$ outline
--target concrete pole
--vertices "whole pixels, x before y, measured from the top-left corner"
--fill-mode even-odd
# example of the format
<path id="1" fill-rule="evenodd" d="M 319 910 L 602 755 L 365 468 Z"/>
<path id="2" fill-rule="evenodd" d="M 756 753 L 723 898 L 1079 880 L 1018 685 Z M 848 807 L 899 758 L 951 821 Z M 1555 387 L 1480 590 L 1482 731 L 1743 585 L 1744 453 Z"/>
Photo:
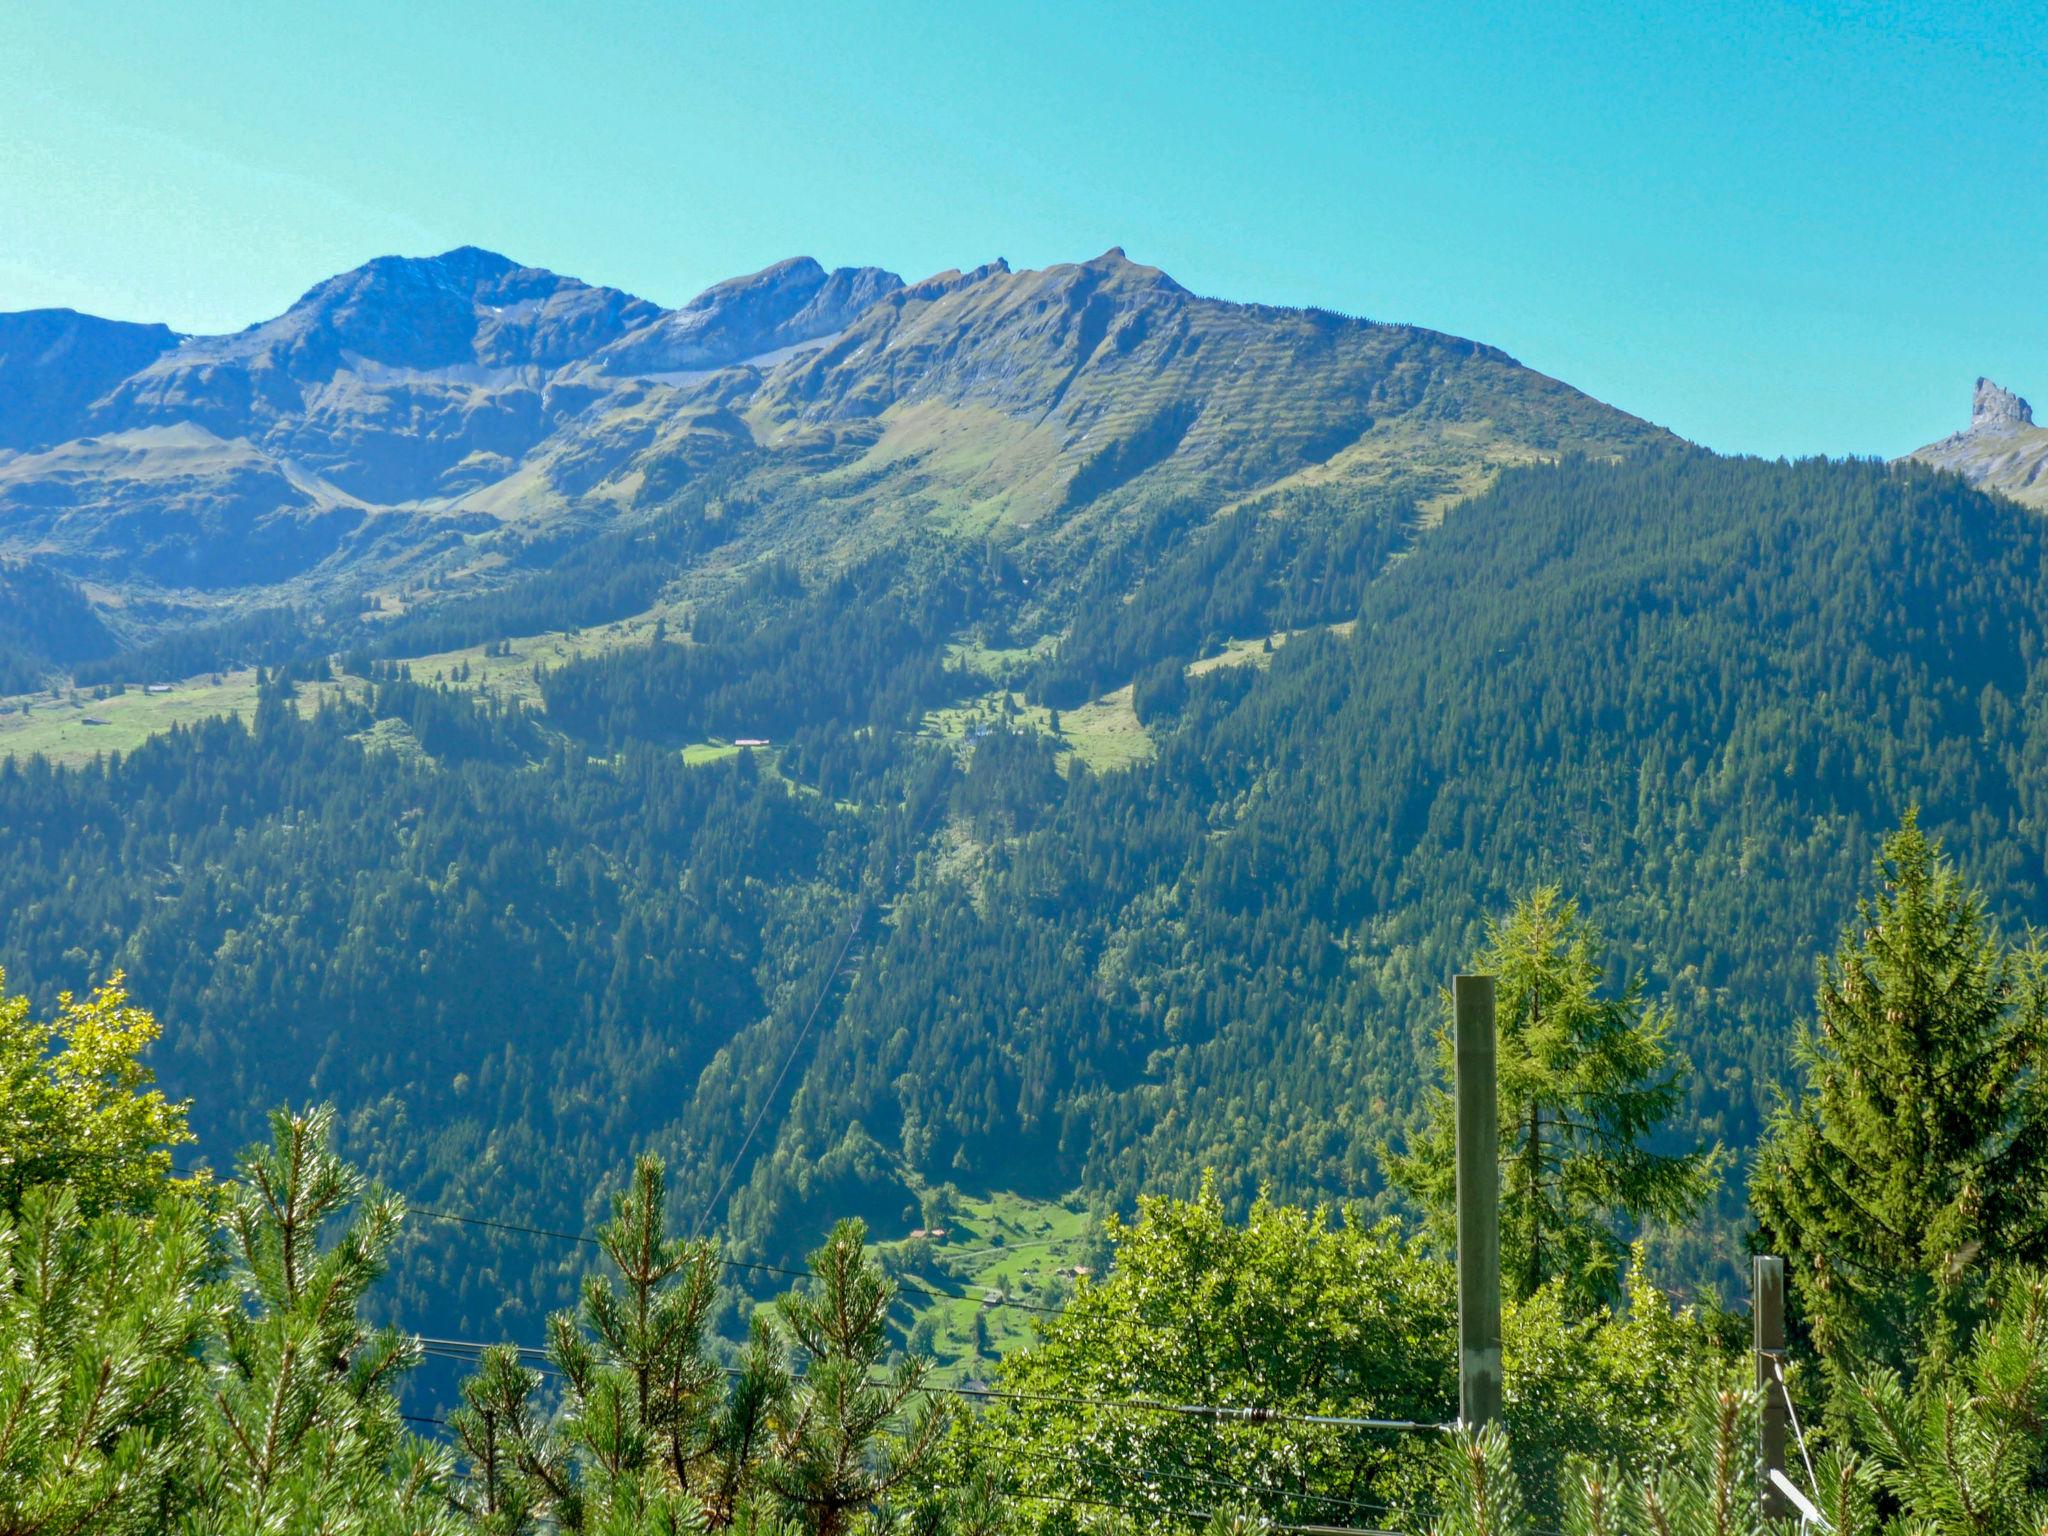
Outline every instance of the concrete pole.
<path id="1" fill-rule="evenodd" d="M 1761 1395 L 1758 1437 L 1758 1483 L 1761 1514 L 1768 1520 L 1790 1519 L 1794 1513 L 1786 1497 L 1770 1476 L 1773 1471 L 1786 1471 L 1788 1406 L 1780 1380 L 1785 1354 L 1785 1261 L 1781 1256 L 1753 1256 L 1752 1301 L 1752 1326 L 1757 1386 Z"/>
<path id="2" fill-rule="evenodd" d="M 1461 1423 L 1472 1430 L 1500 1420 L 1503 1399 L 1495 982 L 1491 976 L 1454 977 L 1457 1255 L 1459 1318 L 1459 1394 Z"/>

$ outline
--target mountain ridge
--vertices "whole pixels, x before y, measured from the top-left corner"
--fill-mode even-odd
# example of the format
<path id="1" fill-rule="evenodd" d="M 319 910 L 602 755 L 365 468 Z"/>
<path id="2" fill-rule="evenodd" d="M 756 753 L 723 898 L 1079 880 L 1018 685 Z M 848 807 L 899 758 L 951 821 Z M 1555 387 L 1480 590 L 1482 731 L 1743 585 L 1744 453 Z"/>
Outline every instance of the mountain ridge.
<path id="1" fill-rule="evenodd" d="M 119 334 L 140 360 L 126 375 L 80 382 L 0 463 L 0 552 L 43 559 L 94 582 L 221 597 L 284 583 L 315 593 L 350 592 L 441 571 L 490 571 L 492 539 L 571 536 L 659 510 L 714 468 L 738 466 L 779 495 L 816 481 L 813 550 L 937 522 L 958 531 L 1055 527 L 1086 508 L 1191 486 L 1236 496 L 1321 466 L 1393 421 L 1426 430 L 1461 422 L 1485 439 L 1455 453 L 1464 473 L 1576 446 L 1603 453 L 1668 435 L 1480 344 L 1415 327 L 1200 297 L 1116 247 L 1089 261 L 1016 272 L 1001 260 L 908 283 L 879 267 L 832 268 L 802 256 L 712 286 L 676 310 L 468 246 L 430 257 L 382 257 L 313 285 L 281 315 L 220 337 Z M 1417 454 L 1381 433 L 1376 470 L 1400 481 Z M 265 545 L 263 561 L 237 559 L 237 542 Z"/>

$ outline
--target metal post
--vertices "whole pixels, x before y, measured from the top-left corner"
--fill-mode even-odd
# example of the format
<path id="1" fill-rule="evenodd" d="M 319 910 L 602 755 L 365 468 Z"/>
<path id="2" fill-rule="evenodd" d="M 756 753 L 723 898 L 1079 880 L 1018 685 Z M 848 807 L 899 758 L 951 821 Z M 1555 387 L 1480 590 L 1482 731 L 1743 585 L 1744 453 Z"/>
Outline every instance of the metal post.
<path id="1" fill-rule="evenodd" d="M 1761 1514 L 1768 1520 L 1790 1519 L 1794 1512 L 1772 1475 L 1786 1470 L 1788 1406 L 1780 1379 L 1785 1353 L 1785 1270 L 1783 1257 L 1758 1255 L 1753 1258 L 1752 1301 L 1753 1342 L 1757 1383 L 1761 1398 L 1758 1437 L 1758 1483 Z"/>
<path id="2" fill-rule="evenodd" d="M 1459 1391 L 1461 1424 L 1474 1429 L 1499 1421 L 1503 1401 L 1495 983 L 1491 976 L 1454 977 L 1457 1247 L 1459 1322 Z"/>

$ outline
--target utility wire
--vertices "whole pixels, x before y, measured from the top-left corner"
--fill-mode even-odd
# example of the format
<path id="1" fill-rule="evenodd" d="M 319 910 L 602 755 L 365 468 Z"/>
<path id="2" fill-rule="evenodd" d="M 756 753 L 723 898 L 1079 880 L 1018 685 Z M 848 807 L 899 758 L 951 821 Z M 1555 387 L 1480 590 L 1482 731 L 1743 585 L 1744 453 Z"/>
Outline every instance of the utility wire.
<path id="1" fill-rule="evenodd" d="M 1809 1484 L 1818 1500 L 1820 1488 L 1796 1409 L 1783 1373 L 1782 1360 L 1778 1355 L 1771 1355 L 1772 1371 L 1787 1407 L 1789 1416 L 1807 1473 Z"/>
<path id="2" fill-rule="evenodd" d="M 1450 1432 L 1456 1424 L 1424 1421 L 1302 1413 L 1271 1407 L 1169 1402 L 1155 1399 L 1112 1399 L 987 1387 L 929 1384 L 916 1388 L 920 1393 L 949 1395 L 968 1399 L 1031 1402 L 1095 1408 L 1114 1411 L 1147 1412 L 1224 1422 L 1282 1424 L 1408 1432 Z M 478 1341 L 420 1336 L 422 1349 L 445 1358 L 472 1359 L 494 1345 Z M 508 1344 L 523 1359 L 546 1371 L 554 1369 L 545 1349 Z M 880 1388 L 892 1387 L 894 1382 L 871 1380 L 864 1384 Z M 727 1374 L 737 1374 L 737 1367 L 723 1367 Z"/>
<path id="3" fill-rule="evenodd" d="M 691 1229 L 691 1238 L 695 1239 L 725 1194 L 747 1149 L 779 1094 L 780 1089 L 833 988 L 839 970 L 865 922 L 867 902 L 863 896 L 861 912 L 857 913 L 795 1040 L 785 1057 L 772 1086 L 754 1115 L 715 1192 Z"/>
<path id="4" fill-rule="evenodd" d="M 1237 1481 L 1184 1468 L 1176 1470 L 1149 1469 L 1138 1471 L 1077 1453 L 1072 1459 L 1076 1473 L 1106 1473 L 1120 1481 L 1134 1480 L 1146 1483 L 1161 1478 L 1173 1478 L 1201 1483 L 1210 1487 L 1266 1499 L 1303 1501 L 1382 1515 L 1398 1513 L 1396 1506 L 1383 1502 L 1360 1500 L 1337 1494 L 1319 1492 L 1305 1488 L 1292 1490 Z"/>
<path id="5" fill-rule="evenodd" d="M 1205 1510 L 1161 1510 L 1135 1507 L 1106 1500 L 1071 1494 L 1021 1493 L 1013 1496 L 1036 1501 L 1109 1509 L 1120 1513 L 1186 1520 L 1201 1521 L 1213 1518 L 1214 1512 Z M 1304 1536 L 1402 1536 L 1395 1532 L 1373 1527 L 1355 1527 L 1265 1522 L 1267 1530 L 1300 1534 Z"/>
<path id="6" fill-rule="evenodd" d="M 854 925 L 846 934 L 846 938 L 825 976 L 825 984 L 820 987 L 795 1041 L 782 1061 L 782 1068 L 774 1077 L 774 1083 L 748 1126 L 748 1132 L 739 1139 L 739 1148 L 725 1167 L 725 1176 L 719 1180 L 719 1187 L 696 1218 L 696 1225 L 689 1228 L 692 1239 L 702 1231 L 733 1182 L 733 1175 L 739 1171 L 739 1163 L 754 1144 L 754 1133 L 761 1128 L 782 1089 L 782 1080 L 797 1061 L 797 1053 L 803 1050 L 803 1042 L 811 1037 L 811 1028 L 825 1007 L 825 1000 L 840 977 L 840 969 L 854 949 L 854 940 L 860 937 L 860 929 L 868 918 L 868 908 L 881 906 L 881 879 L 871 871 L 860 892 L 860 911 L 854 915 Z M 941 805 L 938 790 L 935 785 L 932 798 L 918 819 L 918 824 L 911 828 L 911 840 L 915 840 L 932 820 L 932 814 Z M 897 857 L 897 875 L 903 870 L 903 860 Z"/>
<path id="7" fill-rule="evenodd" d="M 716 1210 L 727 1191 L 750 1144 L 779 1095 L 780 1089 L 813 1027 L 864 924 L 871 907 L 880 904 L 870 898 L 869 889 L 879 899 L 882 881 L 872 876 L 860 895 L 860 908 L 816 996 L 803 1025 L 785 1058 L 769 1091 L 750 1122 L 740 1144 L 727 1165 L 718 1186 L 692 1227 L 691 1238 L 695 1239 Z M 941 800 L 935 785 L 931 798 L 912 831 L 912 840 L 922 833 Z"/>
<path id="8" fill-rule="evenodd" d="M 1110 1509 L 1121 1513 L 1189 1520 L 1207 1520 L 1213 1517 L 1213 1511 L 1136 1507 L 1081 1495 L 1009 1491 L 1007 1496 L 1027 1500 Z M 1265 1521 L 1266 1529 L 1309 1536 L 1403 1536 L 1386 1528 L 1274 1522 Z M 1218 1488 L 1248 1493 L 1278 1493 L 1181 1472 L 1135 1474 L 1140 1481 L 1160 1477 L 1199 1481 Z M 400 1414 L 406 1422 L 449 1428 L 448 1419 L 424 1415 Z M 1355 1508 L 1392 1509 L 1384 1505 L 1375 1506 L 1313 1494 L 1299 1496 Z M 457 1471 L 453 1473 L 459 1481 L 476 1482 L 476 1474 Z M 962 1492 L 966 1490 L 954 1487 L 936 1491 Z"/>
<path id="9" fill-rule="evenodd" d="M 451 1210 L 408 1204 L 406 1213 L 435 1220 L 601 1248 L 600 1240 L 589 1234 L 483 1217 Z M 993 1297 L 937 1288 L 915 1276 L 897 1274 L 896 1281 L 928 1298 L 979 1302 L 986 1306 L 999 1306 L 1056 1315 L 1064 1308 L 1031 1302 L 998 1293 Z M 801 1279 L 813 1279 L 812 1271 L 754 1261 L 745 1261 L 721 1256 L 717 1262 L 726 1267 Z M 211 1169 L 180 1168 L 174 1165 L 171 1174 L 185 1179 L 201 1173 L 214 1173 Z"/>

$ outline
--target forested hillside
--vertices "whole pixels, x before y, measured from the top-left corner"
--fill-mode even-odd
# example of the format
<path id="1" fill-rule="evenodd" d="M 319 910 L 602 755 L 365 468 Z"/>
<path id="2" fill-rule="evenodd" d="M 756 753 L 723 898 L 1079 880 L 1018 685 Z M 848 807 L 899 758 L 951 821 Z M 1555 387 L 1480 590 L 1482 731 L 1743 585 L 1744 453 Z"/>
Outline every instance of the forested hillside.
<path id="1" fill-rule="evenodd" d="M 1766 464 L 1684 452 L 1510 472 L 1370 586 L 1349 632 L 1300 636 L 1275 652 L 1267 672 L 1222 667 L 1193 679 L 1151 765 L 1107 779 L 1073 775 L 1021 839 L 985 838 L 907 898 L 888 945 L 857 981 L 778 1148 L 737 1213 L 746 1230 L 771 1229 L 778 1192 L 855 1121 L 929 1175 L 1102 1187 L 1126 1198 L 1213 1166 L 1239 1199 L 1264 1179 L 1286 1192 L 1372 1193 L 1377 1143 L 1397 1133 L 1432 1056 L 1433 994 L 1473 943 L 1480 919 L 1538 881 L 1562 883 L 1614 937 L 1623 974 L 1639 973 L 1678 1010 L 1677 1038 L 1698 1064 L 1693 1126 L 1741 1148 L 1753 1138 L 1809 992 L 1811 954 L 1841 918 L 1875 834 L 1917 802 L 2016 924 L 2043 911 L 2043 623 L 2048 621 L 2048 527 L 1949 478 L 1867 464 Z"/>
<path id="2" fill-rule="evenodd" d="M 485 716 L 464 697 L 399 681 L 302 719 L 272 690 L 252 727 L 226 720 L 176 732 L 117 763 L 73 773 L 0 763 L 10 855 L 0 868 L 10 961 L 19 975 L 63 979 L 125 967 L 139 990 L 180 1023 L 165 1046 L 162 1069 L 220 1127 L 222 1148 L 254 1134 L 268 1105 L 326 1095 L 347 1107 L 351 1135 L 394 1183 L 580 1223 L 585 1211 L 562 1195 L 612 1162 L 609 1149 L 672 1121 L 685 1089 L 736 1031 L 757 1020 L 771 1030 L 783 992 L 813 975 L 812 949 L 835 941 L 889 835 L 882 818 L 841 815 L 744 758 L 703 768 L 646 748 L 600 764 L 544 743 L 517 710 Z M 530 1320 L 557 1297 L 549 1277 L 450 1268 L 436 1255 L 422 1278 L 447 1325 L 490 1319 L 501 1305 Z"/>
<path id="3" fill-rule="evenodd" d="M 2034 516 L 1935 473 L 1863 463 L 1771 464 L 1672 450 L 1514 470 L 1419 537 L 1400 500 L 1303 488 L 1205 522 L 1173 509 L 1089 555 L 1063 643 L 1000 648 L 1042 600 L 1000 551 L 946 544 L 837 575 L 772 565 L 648 643 L 538 676 L 543 715 L 455 673 L 445 688 L 365 657 L 337 684 L 323 659 L 270 682 L 255 720 L 181 730 L 121 760 L 70 770 L 0 765 L 5 966 L 40 998 L 120 969 L 168 1022 L 163 1075 L 229 1146 L 274 1102 L 333 1096 L 352 1151 L 417 1199 L 575 1231 L 621 1144 L 667 1150 L 684 1206 L 725 1224 L 744 1253 L 786 1261 L 849 1210 L 900 1236 L 938 1184 L 1118 1204 L 1216 1168 L 1223 1193 L 1381 1198 L 1376 1148 L 1400 1137 L 1432 1069 L 1436 989 L 1519 891 L 1557 881 L 1610 936 L 1615 966 L 1676 1010 L 1675 1040 L 1698 1067 L 1682 1133 L 1749 1145 L 1809 994 L 1811 957 L 1843 917 L 1878 833 L 1914 802 L 2012 923 L 2043 910 L 2042 628 L 2048 621 L 2048 533 Z M 442 1328 L 527 1325 L 564 1294 L 571 1255 L 537 1241 L 512 1256 L 436 1229 L 400 1261 L 400 1296 Z M 1115 773 L 1090 772 L 1058 711 L 1132 677 L 1154 756 Z M 767 753 L 675 749 L 753 723 L 777 737 Z M 1682 1274 L 1716 1274 L 1729 1255 L 1697 1236 L 1671 1247 Z"/>
<path id="4" fill-rule="evenodd" d="M 2047 1115 L 2037 1066 L 2048 1035 L 2048 957 L 1989 928 L 1983 899 L 1910 815 L 1882 843 L 1856 914 L 1817 969 L 1816 1011 L 1748 1182 L 1765 1275 L 1790 1283 L 1790 1332 L 1760 1283 L 1750 1319 L 1709 1297 L 1675 1301 L 1617 1238 L 1626 1217 L 1698 1210 L 1718 1157 L 1648 1144 L 1675 1104 L 1667 1009 L 1602 975 L 1596 931 L 1548 888 L 1515 903 L 1468 962 L 1497 980 L 1500 1179 L 1493 1391 L 1480 1395 L 1462 1335 L 1474 1274 L 1446 1228 L 1467 1194 L 1448 1092 L 1431 1095 L 1431 1131 L 1389 1169 L 1427 1212 L 1424 1230 L 1260 1197 L 1235 1214 L 1206 1175 L 1190 1199 L 1141 1196 L 1133 1219 L 1102 1223 L 1105 1270 L 1039 1313 L 1034 1338 L 993 1365 L 994 1382 L 948 1382 L 933 1368 L 929 1312 L 913 1321 L 936 1232 L 878 1246 L 863 1221 L 839 1219 L 801 1267 L 751 1265 L 694 1229 L 659 1156 L 639 1155 L 576 1258 L 577 1304 L 550 1314 L 544 1346 L 375 1325 L 363 1306 L 414 1222 L 439 1220 L 335 1155 L 332 1106 L 277 1111 L 223 1180 L 174 1167 L 193 1130 L 141 1059 L 160 1026 L 113 982 L 42 1017 L 0 979 L 0 1336 L 7 1340 L 0 1518 L 19 1530 L 258 1532 L 318 1521 L 409 1536 L 742 1533 L 1028 1536 L 1428 1531 L 1524 1536 L 1782 1532 L 1789 1507 L 1837 1532 L 2025 1536 L 2048 1523 Z M 773 1303 L 749 1307 L 740 1276 L 776 1276 Z M 428 1363 L 466 1374 L 448 1393 L 421 1388 Z M 730 1304 L 747 1314 L 743 1339 L 716 1326 Z M 496 1238 L 526 1229 L 466 1216 Z"/>

